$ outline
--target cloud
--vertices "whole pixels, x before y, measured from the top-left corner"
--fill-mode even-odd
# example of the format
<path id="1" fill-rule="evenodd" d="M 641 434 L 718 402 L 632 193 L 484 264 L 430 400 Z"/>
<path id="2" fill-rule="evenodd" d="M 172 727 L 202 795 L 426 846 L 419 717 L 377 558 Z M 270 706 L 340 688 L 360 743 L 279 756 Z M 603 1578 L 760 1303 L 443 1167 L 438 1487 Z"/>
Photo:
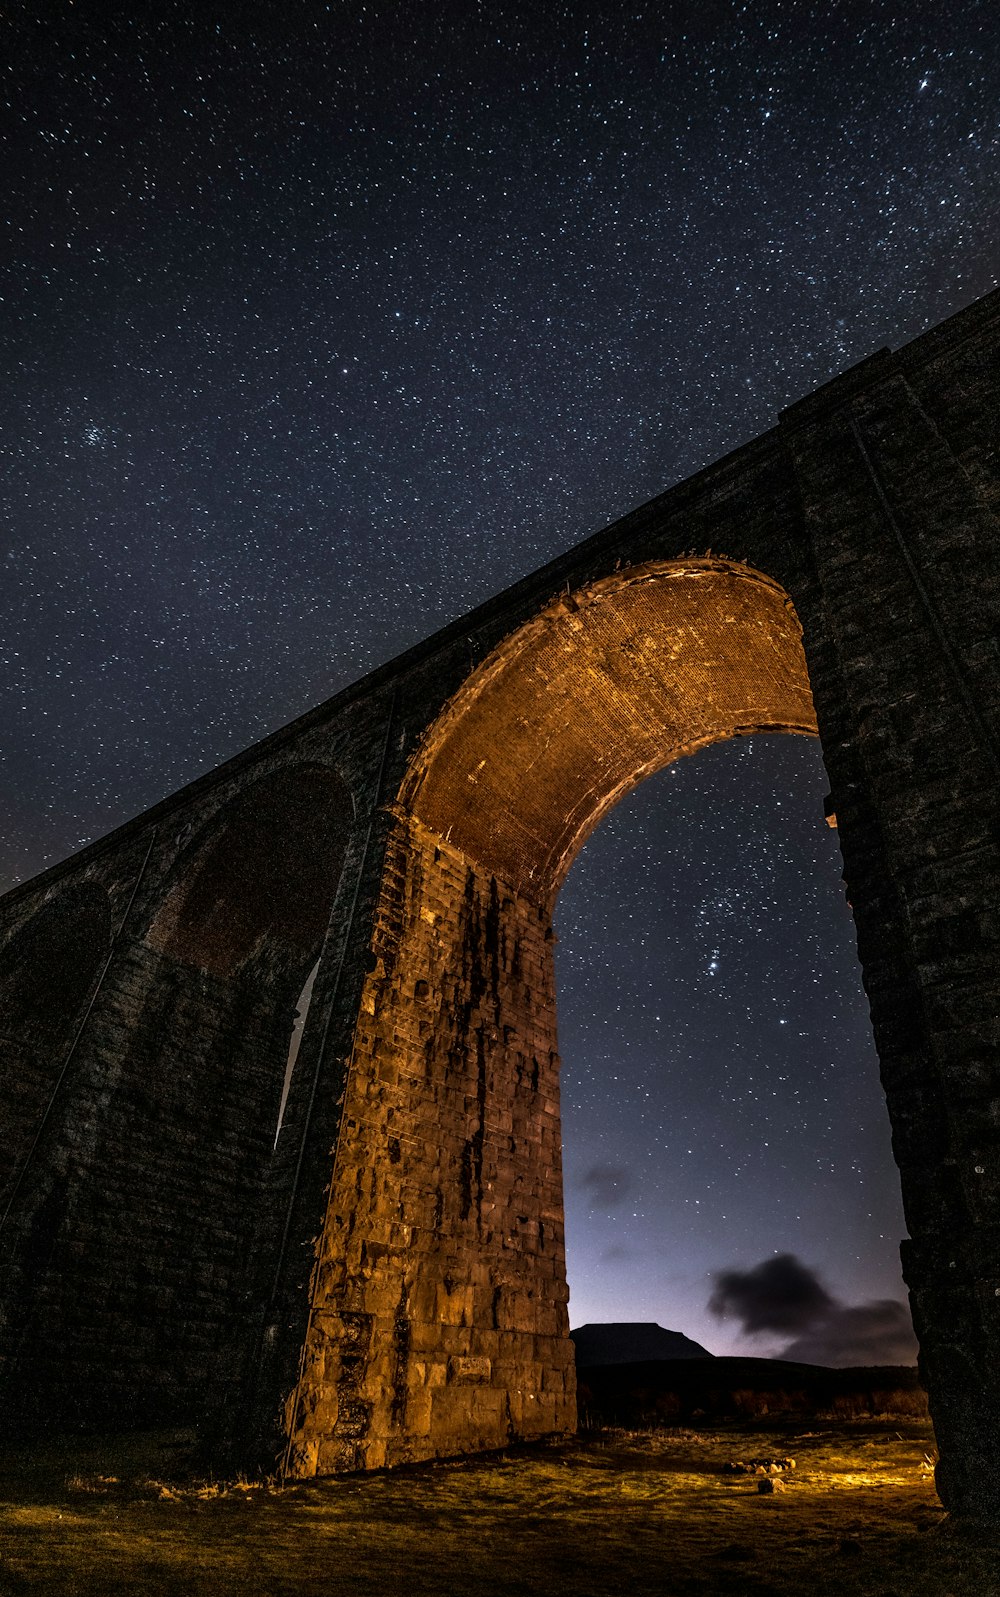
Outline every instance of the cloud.
<path id="1" fill-rule="evenodd" d="M 894 1299 L 878 1299 L 855 1305 L 844 1304 L 831 1295 L 813 1270 L 792 1254 L 781 1254 L 745 1271 L 733 1269 L 721 1272 L 707 1306 L 716 1317 L 738 1319 L 745 1334 L 753 1337 L 767 1332 L 791 1335 L 791 1340 L 773 1355 L 782 1359 L 833 1366 L 915 1363 L 917 1346 L 907 1307 Z"/>
<path id="2" fill-rule="evenodd" d="M 625 1200 L 631 1188 L 631 1180 L 628 1169 L 607 1164 L 594 1164 L 580 1177 L 579 1186 L 588 1192 L 591 1207 L 613 1206 Z"/>
<path id="3" fill-rule="evenodd" d="M 736 1318 L 742 1322 L 743 1330 L 751 1336 L 767 1331 L 789 1333 L 803 1331 L 835 1307 L 835 1301 L 822 1285 L 814 1272 L 791 1254 L 780 1254 L 747 1271 L 731 1270 L 721 1272 L 708 1303 L 709 1311 L 720 1318 Z"/>
<path id="4" fill-rule="evenodd" d="M 911 1364 L 916 1361 L 917 1345 L 908 1309 L 901 1303 L 892 1299 L 880 1299 L 853 1306 L 837 1305 L 827 1317 L 784 1348 L 779 1356 L 790 1360 L 836 1366 L 854 1365 Z"/>

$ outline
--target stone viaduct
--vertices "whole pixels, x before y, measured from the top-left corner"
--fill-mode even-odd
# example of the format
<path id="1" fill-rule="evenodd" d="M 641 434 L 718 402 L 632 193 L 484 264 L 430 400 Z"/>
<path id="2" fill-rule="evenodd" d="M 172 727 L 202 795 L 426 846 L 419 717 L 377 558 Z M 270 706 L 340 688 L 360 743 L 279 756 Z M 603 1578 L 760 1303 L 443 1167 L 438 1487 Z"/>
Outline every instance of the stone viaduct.
<path id="1" fill-rule="evenodd" d="M 564 1266 L 552 906 L 576 850 L 604 813 L 642 777 L 706 743 L 763 729 L 821 736 L 911 1235 L 901 1248 L 941 1456 L 937 1484 L 946 1506 L 980 1514 L 1000 1511 L 1000 1193 L 998 713 L 1000 702 L 1000 295 L 991 295 L 894 354 L 883 350 L 790 408 L 769 432 L 638 510 L 263 742 L 0 901 L 2 1405 L 21 1430 L 196 1422 L 230 1462 L 266 1459 L 296 1477 L 473 1451 L 573 1430 L 576 1409 Z M 312 968 L 316 980 L 283 1113 L 280 1108 L 295 1007 Z"/>

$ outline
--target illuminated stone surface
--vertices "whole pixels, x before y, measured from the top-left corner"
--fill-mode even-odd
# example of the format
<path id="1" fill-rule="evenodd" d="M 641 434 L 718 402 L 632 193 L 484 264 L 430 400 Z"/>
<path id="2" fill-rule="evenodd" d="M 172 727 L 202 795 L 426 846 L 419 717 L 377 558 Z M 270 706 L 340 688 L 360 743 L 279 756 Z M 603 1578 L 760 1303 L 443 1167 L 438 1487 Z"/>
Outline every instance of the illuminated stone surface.
<path id="1" fill-rule="evenodd" d="M 549 914 L 575 850 L 603 813 L 643 776 L 701 744 L 762 727 L 821 734 L 911 1236 L 902 1252 L 942 1458 L 938 1482 L 948 1505 L 984 1514 L 1000 1511 L 1000 1203 L 998 743 L 1000 300 L 992 296 L 898 352 L 879 354 L 786 412 L 776 428 L 629 517 L 0 904 L 0 1029 L 4 1045 L 1 1327 L 5 1411 L 20 1427 L 199 1420 L 223 1459 L 279 1458 L 296 1475 L 457 1453 L 572 1429 L 575 1413 L 563 1256 L 558 1075 Z M 294 1004 L 317 957 L 320 965 L 279 1137 L 274 1140 Z"/>
<path id="2" fill-rule="evenodd" d="M 559 596 L 476 671 L 432 730 L 400 797 L 403 805 L 518 892 L 540 903 L 550 902 L 580 845 L 607 810 L 642 778 L 707 743 L 760 729 L 816 732 L 799 626 L 783 591 L 758 573 L 724 561 L 686 560 L 643 564 L 577 592 Z"/>

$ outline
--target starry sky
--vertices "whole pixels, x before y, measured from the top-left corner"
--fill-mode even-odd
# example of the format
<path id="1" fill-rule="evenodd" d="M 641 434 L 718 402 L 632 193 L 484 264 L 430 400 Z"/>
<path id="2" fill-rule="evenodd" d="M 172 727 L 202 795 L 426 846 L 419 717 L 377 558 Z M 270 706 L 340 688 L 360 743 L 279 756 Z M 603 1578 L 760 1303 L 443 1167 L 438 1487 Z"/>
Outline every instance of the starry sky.
<path id="1" fill-rule="evenodd" d="M 0 18 L 5 247 L 0 263 L 5 580 L 0 591 L 0 881 L 22 881 L 295 716 L 611 520 L 770 426 L 779 409 L 883 344 L 898 345 L 995 286 L 1000 260 L 1000 33 L 992 0 L 629 4 L 450 0 L 296 5 L 17 1 Z M 573 1319 L 656 1318 L 721 1350 L 768 1343 L 705 1307 L 719 1274 L 788 1254 L 822 1277 L 827 1299 L 849 1305 L 901 1297 L 896 1247 L 902 1226 L 835 839 L 822 824 L 824 774 L 814 742 L 761 738 L 705 751 L 640 788 L 607 819 L 574 869 L 558 907 Z"/>
<path id="2" fill-rule="evenodd" d="M 672 764 L 621 802 L 582 849 L 560 897 L 556 919 L 563 1088 L 567 1239 L 572 1323 L 624 1319 L 655 1320 L 686 1333 L 714 1353 L 780 1354 L 803 1327 L 796 1307 L 748 1337 L 736 1310 L 723 1320 L 706 1306 L 720 1273 L 788 1253 L 817 1275 L 837 1304 L 872 1306 L 903 1295 L 897 1245 L 906 1231 L 836 836 L 824 820 L 825 775 L 818 740 L 779 734 L 717 744 Z M 876 1314 L 884 1363 L 910 1358 L 908 1328 L 884 1310 Z M 842 1315 L 826 1312 L 807 1328 L 828 1338 L 815 1362 L 854 1362 L 849 1345 L 842 1360 Z"/>

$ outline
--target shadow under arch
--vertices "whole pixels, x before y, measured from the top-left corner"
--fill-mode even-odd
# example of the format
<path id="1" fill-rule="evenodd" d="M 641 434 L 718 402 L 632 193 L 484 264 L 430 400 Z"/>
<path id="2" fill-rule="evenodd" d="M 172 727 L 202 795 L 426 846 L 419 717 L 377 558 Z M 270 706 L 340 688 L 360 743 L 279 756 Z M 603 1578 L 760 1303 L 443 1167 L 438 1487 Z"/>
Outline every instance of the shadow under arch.
<path id="1" fill-rule="evenodd" d="M 575 1380 L 566 1306 L 552 907 L 574 855 L 602 815 L 645 776 L 707 743 L 757 730 L 817 733 L 799 624 L 785 591 L 768 577 L 738 562 L 704 557 L 641 564 L 560 596 L 493 649 L 431 724 L 401 783 L 351 1061 L 329 1208 L 320 1244 L 299 1383 L 287 1406 L 286 1474 L 305 1475 L 481 1450 L 576 1429 Z"/>
<path id="2" fill-rule="evenodd" d="M 355 806 L 346 783 L 332 767 L 310 764 L 283 768 L 260 778 L 226 804 L 189 845 L 175 869 L 173 882 L 154 915 L 146 935 L 147 942 L 162 953 L 220 978 L 231 978 L 256 954 L 264 937 L 283 950 L 303 978 L 317 956 L 341 870 Z"/>

